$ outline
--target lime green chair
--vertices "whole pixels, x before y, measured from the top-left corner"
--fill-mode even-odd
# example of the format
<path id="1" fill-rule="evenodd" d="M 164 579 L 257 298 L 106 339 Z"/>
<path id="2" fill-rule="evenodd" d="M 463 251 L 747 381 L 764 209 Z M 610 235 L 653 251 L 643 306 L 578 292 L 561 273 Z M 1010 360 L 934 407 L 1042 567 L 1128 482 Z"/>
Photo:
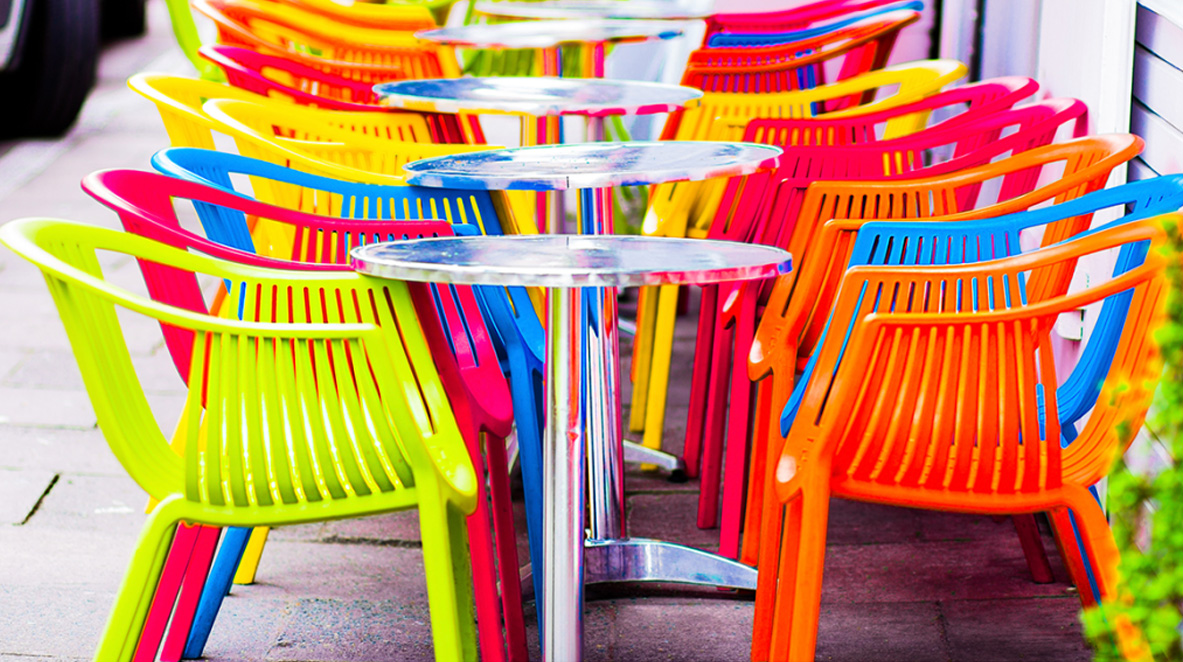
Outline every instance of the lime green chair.
<path id="1" fill-rule="evenodd" d="M 294 272 L 238 264 L 188 252 L 130 234 L 67 221 L 24 218 L 0 227 L 0 242 L 41 268 L 61 315 L 102 430 L 113 452 L 133 479 L 158 502 L 149 515 L 95 657 L 104 662 L 131 662 L 173 534 L 180 522 L 247 527 L 298 524 L 418 508 L 435 654 L 441 660 L 476 660 L 476 642 L 464 516 L 475 509 L 476 477 L 403 282 L 373 279 L 350 272 Z M 189 396 L 172 447 L 158 426 L 134 369 L 116 314 L 116 307 L 159 320 L 164 331 L 191 348 L 180 369 L 188 374 Z M 98 252 L 128 256 L 192 281 L 200 276 L 225 285 L 227 318 L 210 315 L 196 287 L 183 308 L 165 305 L 120 288 L 103 279 Z"/>

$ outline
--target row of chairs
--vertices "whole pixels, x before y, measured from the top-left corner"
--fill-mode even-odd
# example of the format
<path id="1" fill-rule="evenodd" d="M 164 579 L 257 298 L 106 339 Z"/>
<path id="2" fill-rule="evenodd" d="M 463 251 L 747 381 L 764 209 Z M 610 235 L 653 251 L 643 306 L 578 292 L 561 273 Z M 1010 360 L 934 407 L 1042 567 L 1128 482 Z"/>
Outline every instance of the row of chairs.
<path id="1" fill-rule="evenodd" d="M 215 17 L 223 44 L 199 49 L 235 86 L 145 74 L 129 84 L 157 104 L 174 146 L 152 161 L 167 176 L 116 170 L 87 177 L 86 190 L 117 211 L 130 235 L 41 221 L 9 225 L 0 238 L 45 269 L 68 328 L 112 328 L 111 303 L 158 318 L 191 400 L 170 449 L 145 413 L 116 331 L 85 339 L 70 333 L 105 432 L 128 470 L 161 504 L 155 507 L 103 642 L 100 659 L 197 656 L 248 539 L 244 529 L 227 531 L 211 568 L 219 530 L 180 522 L 243 526 L 289 523 L 418 507 L 427 548 L 443 555 L 426 567 L 437 657 L 495 659 L 526 659 L 503 443 L 511 419 L 518 426 L 532 560 L 541 559 L 541 331 L 527 292 L 378 283 L 342 270 L 349 247 L 393 237 L 534 230 L 511 197 L 403 187 L 401 165 L 414 158 L 485 146 L 471 118 L 368 111 L 374 100 L 357 81 L 417 76 L 450 67 L 454 59 L 389 27 L 381 39 L 371 33 L 379 18 L 354 14 L 357 29 L 324 30 L 340 10 L 305 1 L 197 0 L 195 7 Z M 1063 295 L 1075 258 L 1114 245 L 1142 246 L 1162 233 L 1141 217 L 1178 208 L 1173 182 L 1081 196 L 1104 186 L 1109 171 L 1141 149 L 1135 137 L 1095 137 L 1049 146 L 1057 126 L 1084 122 L 1080 102 L 1054 100 L 1013 108 L 1037 89 L 1032 80 L 1006 79 L 940 91 L 966 71 L 957 63 L 939 61 L 883 68 L 899 30 L 916 20 L 914 4 L 823 0 L 800 11 L 798 24 L 764 23 L 788 34 L 744 42 L 742 24 L 717 16 L 685 79 L 709 90 L 702 107 L 672 117 L 663 138 L 744 139 L 794 147 L 776 172 L 723 183 L 657 187 L 645 227 L 653 234 L 705 236 L 788 245 L 800 272 L 778 282 L 704 290 L 694 388 L 706 416 L 694 427 L 704 484 L 700 522 L 709 522 L 722 471 L 724 550 L 738 554 L 741 516 L 746 511 L 742 558 L 761 565 L 753 659 L 807 659 L 815 636 L 825 523 L 822 492 L 972 511 L 983 482 L 1014 483 L 990 512 L 1052 511 L 1062 539 L 1075 521 L 1084 533 L 1086 555 L 1068 558 L 1075 580 L 1111 587 L 1110 555 L 1092 503 L 1077 498 L 1116 446 L 1110 428 L 1090 426 L 1062 453 L 1051 448 L 1097 399 L 1098 376 L 1153 374 L 1145 331 L 1155 315 L 1161 260 L 1130 248 L 1117 281 L 1087 296 L 1106 297 L 1135 288 L 1139 306 L 1106 305 L 1114 350 L 1099 349 L 1058 400 L 1044 319 L 1088 297 Z M 893 368 L 921 357 L 965 382 L 982 381 L 945 346 L 982 360 L 1019 361 L 1018 371 L 974 386 L 983 404 L 957 401 L 958 412 L 995 412 L 998 425 L 925 447 L 907 427 L 949 434 L 937 378 Z M 857 264 L 955 264 L 1017 254 L 1020 228 L 1047 225 L 1044 250 L 992 268 L 937 277 L 885 265 L 878 281 L 848 285 Z M 660 387 L 660 330 L 676 308 L 676 291 L 645 291 L 640 312 L 637 375 Z M 139 257 L 152 302 L 103 283 L 93 254 L 102 249 Z M 1087 228 L 1090 210 L 1144 197 L 1139 213 L 1073 243 L 1058 243 Z M 815 456 L 830 413 L 842 408 L 838 421 L 882 421 Z M 863 330 L 864 318 L 850 310 L 901 317 L 915 340 L 883 352 L 886 318 Z M 892 416 L 876 393 L 900 391 L 899 379 L 932 391 L 899 404 L 914 411 Z M 934 227 L 946 246 L 1006 238 L 976 252 L 924 257 L 919 246 L 934 247 Z M 966 500 L 925 501 L 920 492 L 938 478 L 963 486 Z M 1133 390 L 1102 416 L 1135 418 L 1146 389 Z M 206 236 L 184 230 L 173 205 L 191 200 Z M 743 502 L 747 415 L 755 410 L 747 504 Z M 984 183 L 1001 180 L 998 205 L 978 205 Z M 666 395 L 639 387 L 649 443 L 649 409 Z M 241 156 L 214 152 L 216 133 L 232 136 Z M 202 295 L 198 273 L 224 283 L 213 298 Z M 1056 203 L 1043 217 L 1012 214 L 1048 200 Z M 1000 451 L 976 451 L 975 440 L 998 435 Z M 751 398 L 748 371 L 772 374 Z M 1039 184 L 1046 165 L 1065 163 L 1055 182 Z M 130 393 L 131 416 L 122 416 L 113 393 Z M 943 324 L 963 331 L 965 340 L 931 331 Z M 927 117 L 966 110 L 926 129 Z M 907 317 L 936 310 L 959 320 Z M 931 218 L 911 228 L 891 218 Z M 729 381 L 734 418 L 724 422 Z M 151 446 L 139 461 L 136 438 Z M 291 416 L 317 412 L 308 425 Z M 477 637 L 469 612 L 475 594 Z"/>

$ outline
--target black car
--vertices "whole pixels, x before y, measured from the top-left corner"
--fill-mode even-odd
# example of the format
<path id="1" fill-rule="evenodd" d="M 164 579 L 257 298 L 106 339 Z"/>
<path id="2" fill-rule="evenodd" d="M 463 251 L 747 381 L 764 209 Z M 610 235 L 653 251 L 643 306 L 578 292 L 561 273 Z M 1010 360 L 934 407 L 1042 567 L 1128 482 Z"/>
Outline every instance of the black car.
<path id="1" fill-rule="evenodd" d="M 61 135 L 72 125 L 95 80 L 96 67 L 101 39 L 141 35 L 145 30 L 144 0 L 0 0 L 0 139 L 40 136 L 44 137 Z"/>

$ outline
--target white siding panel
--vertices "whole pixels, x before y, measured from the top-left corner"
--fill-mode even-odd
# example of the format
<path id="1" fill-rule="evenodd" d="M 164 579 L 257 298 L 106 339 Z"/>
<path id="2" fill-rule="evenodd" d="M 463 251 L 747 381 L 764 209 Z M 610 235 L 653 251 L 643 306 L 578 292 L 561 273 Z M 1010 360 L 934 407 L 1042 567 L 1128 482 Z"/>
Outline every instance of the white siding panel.
<path id="1" fill-rule="evenodd" d="M 1177 129 L 1183 128 L 1183 72 L 1173 66 L 1149 51 L 1139 46 L 1135 52 L 1133 90 L 1133 97 L 1151 111 L 1159 115 Z"/>
<path id="2" fill-rule="evenodd" d="M 1141 157 L 1148 166 L 1158 173 L 1166 174 L 1183 172 L 1183 134 L 1157 115 L 1139 103 L 1135 103 L 1131 113 L 1131 131 L 1146 140 L 1146 148 Z"/>

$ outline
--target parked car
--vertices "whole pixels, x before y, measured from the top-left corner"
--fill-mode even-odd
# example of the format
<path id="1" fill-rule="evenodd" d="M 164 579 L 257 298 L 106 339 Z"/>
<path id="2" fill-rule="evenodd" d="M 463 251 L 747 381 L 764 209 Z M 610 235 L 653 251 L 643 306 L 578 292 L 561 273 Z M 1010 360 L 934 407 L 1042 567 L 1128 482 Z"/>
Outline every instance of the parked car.
<path id="1" fill-rule="evenodd" d="M 116 38 L 143 34 L 145 27 L 144 0 L 0 0 L 0 139 L 23 137 L 45 137 L 61 135 L 72 125 L 94 82 L 101 38 Z"/>

